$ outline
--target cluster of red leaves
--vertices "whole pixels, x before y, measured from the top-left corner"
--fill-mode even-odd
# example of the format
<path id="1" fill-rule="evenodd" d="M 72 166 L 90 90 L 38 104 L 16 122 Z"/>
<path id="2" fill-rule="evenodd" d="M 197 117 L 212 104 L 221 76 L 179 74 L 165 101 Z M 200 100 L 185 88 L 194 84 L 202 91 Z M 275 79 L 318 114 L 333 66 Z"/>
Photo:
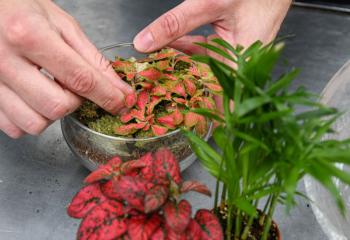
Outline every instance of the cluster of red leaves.
<path id="1" fill-rule="evenodd" d="M 126 96 L 125 100 L 125 104 L 130 110 L 120 117 L 121 125 L 115 129 L 115 133 L 119 135 L 127 135 L 134 134 L 140 131 L 146 132 L 151 136 L 159 136 L 179 127 L 185 127 L 189 129 L 195 128 L 196 132 L 200 135 L 204 134 L 207 129 L 207 124 L 206 120 L 203 116 L 191 112 L 192 109 L 200 108 L 215 109 L 215 103 L 211 94 L 217 94 L 222 90 L 215 77 L 211 72 L 209 66 L 192 61 L 190 57 L 174 50 L 174 49 L 167 48 L 159 52 L 152 54 L 147 58 L 136 61 L 132 59 L 125 60 L 118 58 L 112 65 L 117 73 L 135 89 L 135 93 Z"/>
<path id="2" fill-rule="evenodd" d="M 191 191 L 195 191 L 210 196 L 210 190 L 204 185 L 195 181 L 183 181 L 180 172 L 179 164 L 169 150 L 161 149 L 153 154 L 149 153 L 137 160 L 126 162 L 122 162 L 117 156 L 90 174 L 85 180 L 88 185 L 84 187 L 76 194 L 68 208 L 68 213 L 71 217 L 83 219 L 78 230 L 77 239 L 82 240 L 113 240 L 117 239 L 144 240 L 220 240 L 224 238 L 221 226 L 216 216 L 210 211 L 203 209 L 198 211 L 192 219 L 192 208 L 188 200 L 178 200 L 181 194 Z"/>

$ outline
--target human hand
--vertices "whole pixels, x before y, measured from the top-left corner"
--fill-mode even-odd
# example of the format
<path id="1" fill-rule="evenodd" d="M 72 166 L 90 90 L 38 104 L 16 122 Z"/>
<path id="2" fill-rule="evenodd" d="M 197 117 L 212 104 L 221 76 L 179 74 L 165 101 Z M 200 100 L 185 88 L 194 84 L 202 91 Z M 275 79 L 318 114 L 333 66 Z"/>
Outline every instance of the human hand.
<path id="1" fill-rule="evenodd" d="M 184 2 L 173 9 L 164 14 L 140 32 L 134 39 L 134 44 L 136 49 L 143 52 L 150 52 L 168 45 L 181 51 L 187 54 L 196 54 L 209 55 L 227 63 L 225 59 L 212 52 L 193 44 L 195 42 L 207 42 L 214 38 L 221 38 L 234 45 L 239 44 L 244 46 L 248 46 L 255 41 L 260 40 L 264 43 L 268 43 L 274 39 L 287 12 L 292 0 L 190 0 L 185 0 Z M 192 36 L 186 34 L 205 24 L 211 24 L 215 33 L 208 36 Z M 222 110 L 222 98 L 216 97 L 216 101 L 218 108 Z"/>
<path id="2" fill-rule="evenodd" d="M 73 18 L 49 0 L 0 0 L 0 129 L 11 137 L 17 138 L 26 133 L 36 135 L 40 133 L 53 121 L 58 119 L 75 110 L 81 104 L 81 97 L 90 99 L 109 112 L 115 113 L 124 107 L 124 96 L 133 90 L 117 76 L 109 64 L 88 39 Z M 50 80 L 39 71 L 42 67 L 56 79 Z"/>
<path id="3" fill-rule="evenodd" d="M 169 44 L 174 47 L 188 54 L 195 53 L 206 53 L 204 49 L 193 45 L 193 42 L 206 42 L 211 39 L 219 37 L 234 45 L 238 44 L 246 46 L 258 40 L 267 43 L 274 39 L 288 10 L 291 0 L 190 0 L 186 0 L 181 4 L 164 14 L 148 26 L 135 37 L 134 42 L 136 49 L 143 52 L 150 52 L 165 46 Z M 215 33 L 207 37 L 203 36 L 186 36 L 186 34 L 199 27 L 206 24 L 211 24 Z"/>

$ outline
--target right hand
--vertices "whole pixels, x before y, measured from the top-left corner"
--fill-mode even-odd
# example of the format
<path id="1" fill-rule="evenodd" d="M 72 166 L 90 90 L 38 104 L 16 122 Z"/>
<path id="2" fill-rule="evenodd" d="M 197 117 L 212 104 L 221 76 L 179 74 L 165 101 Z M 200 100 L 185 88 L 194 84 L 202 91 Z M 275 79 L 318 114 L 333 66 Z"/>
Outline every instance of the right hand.
<path id="1" fill-rule="evenodd" d="M 108 62 L 88 39 L 73 18 L 57 6 L 50 0 L 0 0 L 0 130 L 13 138 L 17 138 L 25 134 L 38 135 L 54 121 L 74 111 L 81 103 L 81 97 L 90 99 L 109 112 L 116 113 L 124 107 L 124 96 L 132 91 L 131 87 L 121 80 L 115 73 Z M 43 75 L 40 71 L 41 67 L 49 72 L 56 80 L 51 80 Z"/>

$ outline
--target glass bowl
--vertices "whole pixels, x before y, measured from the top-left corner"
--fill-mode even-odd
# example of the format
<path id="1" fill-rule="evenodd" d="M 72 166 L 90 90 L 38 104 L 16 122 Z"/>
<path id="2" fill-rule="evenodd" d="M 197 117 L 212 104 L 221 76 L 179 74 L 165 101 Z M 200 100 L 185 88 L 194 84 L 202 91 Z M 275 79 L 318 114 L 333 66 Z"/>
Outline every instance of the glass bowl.
<path id="1" fill-rule="evenodd" d="M 124 161 L 133 160 L 138 158 L 147 152 L 154 151 L 161 147 L 166 147 L 174 153 L 180 164 L 181 170 L 184 170 L 194 162 L 196 158 L 190 147 L 188 140 L 182 133 L 180 129 L 175 130 L 159 137 L 144 138 L 130 139 L 132 138 L 116 137 L 102 134 L 90 129 L 81 123 L 75 118 L 74 113 L 61 119 L 61 127 L 64 138 L 72 151 L 79 159 L 85 167 L 92 171 L 96 169 L 98 165 L 104 163 L 111 158 L 115 156 L 120 156 Z M 112 60 L 117 56 L 127 58 L 132 56 L 138 58 L 142 58 L 146 56 L 134 50 L 133 45 L 129 43 L 123 43 L 105 47 L 100 50 L 106 58 Z M 211 122 L 208 126 L 208 130 L 204 138 L 207 142 L 211 134 L 212 130 Z"/>
<path id="2" fill-rule="evenodd" d="M 349 186 L 339 181 L 335 181 L 336 186 L 337 185 L 346 204 L 347 210 L 346 217 L 343 217 L 339 211 L 335 202 L 330 193 L 311 177 L 307 176 L 304 180 L 306 191 L 308 196 L 311 200 L 311 205 L 317 220 L 330 240 L 346 240 L 350 239 L 350 211 L 350 190 Z M 338 72 L 327 85 L 323 91 L 321 101 L 329 106 L 335 107 L 345 113 L 336 122 L 333 127 L 336 133 L 328 136 L 327 137 L 334 139 L 344 139 L 350 137 L 350 66 L 350 60 Z M 350 170 L 347 166 L 340 164 L 338 167 L 348 171 Z"/>

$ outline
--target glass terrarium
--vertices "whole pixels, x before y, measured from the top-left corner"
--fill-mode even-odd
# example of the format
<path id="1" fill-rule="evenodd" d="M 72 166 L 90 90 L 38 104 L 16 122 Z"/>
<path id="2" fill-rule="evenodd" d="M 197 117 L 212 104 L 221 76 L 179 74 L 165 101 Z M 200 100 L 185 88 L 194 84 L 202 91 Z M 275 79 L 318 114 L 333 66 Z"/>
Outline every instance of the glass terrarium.
<path id="1" fill-rule="evenodd" d="M 184 170 L 194 162 L 196 158 L 190 147 L 189 142 L 179 129 L 174 130 L 161 136 L 144 138 L 133 138 L 110 136 L 94 131 L 83 124 L 75 117 L 74 113 L 61 120 L 61 126 L 64 137 L 68 145 L 81 161 L 84 166 L 91 170 L 97 169 L 98 165 L 104 163 L 111 158 L 115 156 L 121 157 L 123 161 L 133 160 L 138 158 L 147 152 L 154 151 L 159 148 L 166 147 L 172 151 L 180 163 L 181 169 Z M 104 55 L 107 59 L 114 60 L 116 55 L 123 58 L 135 57 L 136 58 L 143 58 L 146 56 L 134 50 L 133 45 L 128 43 L 123 43 L 106 47 L 101 50 Z M 210 136 L 212 127 L 212 123 L 208 123 L 208 128 L 203 137 L 207 141 Z"/>
<path id="2" fill-rule="evenodd" d="M 347 211 L 345 217 L 340 213 L 334 199 L 330 193 L 320 184 L 310 177 L 305 177 L 305 186 L 307 194 L 311 201 L 312 208 L 317 219 L 326 234 L 330 240 L 345 240 L 350 239 L 350 213 L 350 189 L 348 185 L 339 181 L 335 181 L 335 183 L 340 190 L 341 195 L 346 203 Z M 350 89 L 350 61 L 344 65 L 328 84 L 323 91 L 321 101 L 326 105 L 338 108 L 343 114 L 336 122 L 333 126 L 335 133 L 328 136 L 329 138 L 336 139 L 345 139 L 350 137 Z M 350 171 L 350 169 L 342 164 L 341 163 L 338 167 L 345 170 Z"/>

